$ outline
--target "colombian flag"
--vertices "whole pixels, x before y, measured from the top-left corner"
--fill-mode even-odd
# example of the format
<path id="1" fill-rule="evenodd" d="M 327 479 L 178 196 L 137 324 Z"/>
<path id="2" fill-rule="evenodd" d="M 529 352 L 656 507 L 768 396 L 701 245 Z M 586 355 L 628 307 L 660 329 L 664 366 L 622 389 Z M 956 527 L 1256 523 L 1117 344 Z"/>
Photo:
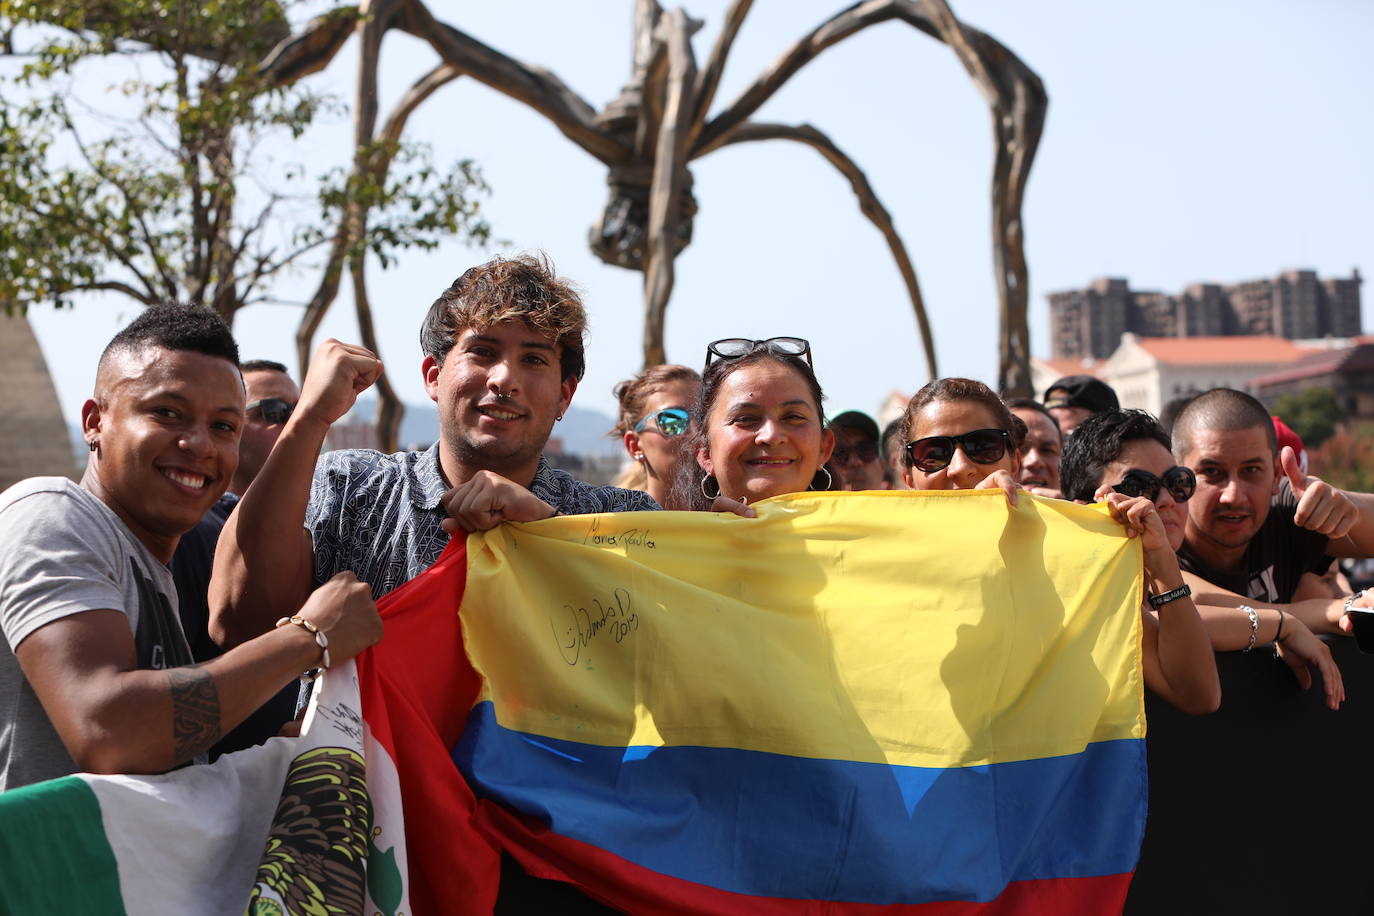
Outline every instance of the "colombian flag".
<path id="1" fill-rule="evenodd" d="M 1120 911 L 1138 854 L 1144 824 L 1146 783 L 1140 647 L 1140 551 L 1102 509 L 1023 496 L 1011 509 L 999 491 L 937 493 L 799 494 L 763 502 L 757 520 L 701 513 L 645 513 L 568 517 L 496 529 L 452 545 L 433 568 L 383 601 L 386 639 L 359 659 L 359 682 L 370 736 L 394 764 L 404 816 L 409 902 L 415 913 L 490 912 L 503 849 L 534 875 L 566 881 L 613 906 L 635 913 L 964 913 Z"/>

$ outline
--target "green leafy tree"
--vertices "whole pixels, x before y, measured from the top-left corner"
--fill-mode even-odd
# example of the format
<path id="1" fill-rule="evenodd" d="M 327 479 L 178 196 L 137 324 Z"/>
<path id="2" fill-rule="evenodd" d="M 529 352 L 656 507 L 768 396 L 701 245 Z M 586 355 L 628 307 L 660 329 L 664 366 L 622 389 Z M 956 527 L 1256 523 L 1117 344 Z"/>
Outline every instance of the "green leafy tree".
<path id="1" fill-rule="evenodd" d="M 10 63 L 0 78 L 0 300 L 8 311 L 44 304 L 68 308 L 85 292 L 116 292 L 145 304 L 171 299 L 213 308 L 230 323 L 239 309 L 257 303 L 282 301 L 277 288 L 286 277 L 316 273 L 319 287 L 307 305 L 296 344 L 303 368 L 314 332 L 347 267 L 364 304 L 363 265 L 370 254 L 387 268 L 401 249 L 432 248 L 448 236 L 484 243 L 490 234 L 477 200 L 488 189 L 470 160 L 439 167 L 427 146 L 401 140 L 402 121 L 379 139 L 361 138 L 353 155 L 307 170 L 296 154 L 312 124 L 345 109 L 336 99 L 307 85 L 310 69 L 281 71 L 265 64 L 288 36 L 298 0 L 0 0 L 0 46 Z M 400 403 L 385 384 L 382 399 L 393 402 L 379 430 L 384 445 L 394 442 Z M 326 16 L 335 35 L 347 35 L 361 20 L 355 10 L 338 10 Z M 109 85 L 98 103 L 82 99 L 95 75 Z M 359 307 L 364 339 L 375 340 L 370 313 Z"/>
<path id="2" fill-rule="evenodd" d="M 1273 402 L 1274 413 L 1299 435 L 1309 449 L 1318 448 L 1336 432 L 1338 425 L 1347 417 L 1330 388 L 1321 387 L 1307 389 L 1298 393 L 1284 396 Z"/>

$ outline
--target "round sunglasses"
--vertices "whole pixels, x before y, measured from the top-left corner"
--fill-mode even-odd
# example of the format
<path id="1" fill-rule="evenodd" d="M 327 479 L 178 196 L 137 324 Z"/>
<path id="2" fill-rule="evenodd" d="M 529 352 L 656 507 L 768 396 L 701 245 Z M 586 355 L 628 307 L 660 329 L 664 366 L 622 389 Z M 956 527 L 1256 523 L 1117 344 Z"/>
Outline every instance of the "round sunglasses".
<path id="1" fill-rule="evenodd" d="M 924 473 L 933 473 L 947 467 L 952 460 L 956 449 L 962 449 L 967 458 L 977 464 L 992 464 L 1002 459 L 1006 454 L 1010 445 L 1010 436 L 1005 430 L 992 428 L 974 430 L 957 436 L 935 436 L 923 438 L 906 444 L 906 450 L 912 465 Z"/>
<path id="2" fill-rule="evenodd" d="M 1196 484 L 1195 474 L 1189 467 L 1175 466 L 1166 471 L 1162 478 L 1142 469 L 1132 468 L 1125 471 L 1122 482 L 1111 488 L 1116 492 L 1132 497 L 1146 496 L 1151 502 L 1157 502 L 1162 489 L 1168 491 L 1176 503 L 1187 502 L 1195 492 Z"/>
<path id="3" fill-rule="evenodd" d="M 670 437 L 679 436 L 687 432 L 690 424 L 690 414 L 686 409 L 673 407 L 660 410 L 641 419 L 633 428 L 634 433 L 640 433 L 652 422 L 663 435 Z"/>

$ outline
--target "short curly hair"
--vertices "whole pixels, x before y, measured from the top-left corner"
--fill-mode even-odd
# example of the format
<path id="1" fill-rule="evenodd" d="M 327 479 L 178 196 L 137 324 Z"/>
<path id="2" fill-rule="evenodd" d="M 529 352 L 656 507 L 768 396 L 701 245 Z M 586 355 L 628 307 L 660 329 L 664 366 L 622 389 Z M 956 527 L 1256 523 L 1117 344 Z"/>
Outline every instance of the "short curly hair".
<path id="1" fill-rule="evenodd" d="M 1091 501 L 1104 476 L 1106 467 L 1117 459 L 1128 443 L 1139 440 L 1151 440 L 1172 451 L 1171 438 L 1154 416 L 1143 410 L 1131 409 L 1117 409 L 1098 412 L 1084 420 L 1066 440 L 1060 464 L 1061 491 L 1066 499 Z"/>
<path id="2" fill-rule="evenodd" d="M 562 379 L 582 378 L 585 371 L 585 336 L 587 328 L 587 317 L 581 298 L 568 279 L 557 277 L 552 264 L 545 255 L 497 257 L 464 272 L 432 304 L 421 328 L 420 342 L 423 353 L 442 363 L 460 335 L 470 328 L 488 328 L 505 321 L 521 320 L 531 329 L 549 337 L 559 351 Z"/>
<path id="3" fill-rule="evenodd" d="M 114 354 L 140 351 L 147 346 L 157 346 L 174 351 L 188 351 L 225 359 L 236 367 L 240 365 L 238 346 L 228 326 L 218 313 L 206 307 L 170 302 L 151 305 L 111 339 L 102 353 L 98 365 L 103 368 Z"/>

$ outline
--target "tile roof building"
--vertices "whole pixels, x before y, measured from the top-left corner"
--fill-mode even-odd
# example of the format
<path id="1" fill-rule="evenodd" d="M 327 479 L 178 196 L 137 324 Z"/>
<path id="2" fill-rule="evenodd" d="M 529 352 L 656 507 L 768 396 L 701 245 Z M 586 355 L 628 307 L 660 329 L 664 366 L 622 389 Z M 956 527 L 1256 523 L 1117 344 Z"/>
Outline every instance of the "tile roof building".
<path id="1" fill-rule="evenodd" d="M 1328 388 L 1335 395 L 1337 402 L 1350 418 L 1364 420 L 1374 419 L 1374 338 L 1359 338 L 1348 348 L 1312 353 L 1271 372 L 1252 379 L 1250 383 L 1256 395 L 1270 408 L 1280 398 L 1315 388 Z"/>
<path id="2" fill-rule="evenodd" d="M 1062 359 L 1032 361 L 1032 373 L 1038 398 L 1054 380 L 1068 375 L 1089 374 L 1102 379 L 1116 391 L 1122 408 L 1140 408 L 1158 416 L 1169 401 L 1217 387 L 1228 387 L 1254 392 L 1253 378 L 1277 373 L 1303 359 L 1337 352 L 1305 342 L 1296 342 L 1272 335 L 1195 337 L 1190 338 L 1142 337 L 1128 332 L 1122 335 L 1118 348 L 1105 360 Z"/>

